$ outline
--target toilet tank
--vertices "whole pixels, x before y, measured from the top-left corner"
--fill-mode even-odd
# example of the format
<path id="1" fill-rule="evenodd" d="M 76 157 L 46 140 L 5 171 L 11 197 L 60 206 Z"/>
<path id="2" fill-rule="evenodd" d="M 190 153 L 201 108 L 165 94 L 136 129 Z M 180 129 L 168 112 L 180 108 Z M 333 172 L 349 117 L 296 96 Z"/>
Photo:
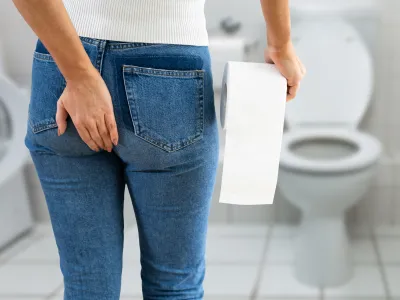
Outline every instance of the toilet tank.
<path id="1" fill-rule="evenodd" d="M 381 14 L 381 0 L 291 0 L 290 2 L 292 21 L 292 26 L 295 26 L 299 20 L 310 19 L 323 21 L 328 19 L 341 18 L 353 25 L 357 30 L 364 40 L 373 58 L 375 58 L 378 33 L 378 27 Z"/>

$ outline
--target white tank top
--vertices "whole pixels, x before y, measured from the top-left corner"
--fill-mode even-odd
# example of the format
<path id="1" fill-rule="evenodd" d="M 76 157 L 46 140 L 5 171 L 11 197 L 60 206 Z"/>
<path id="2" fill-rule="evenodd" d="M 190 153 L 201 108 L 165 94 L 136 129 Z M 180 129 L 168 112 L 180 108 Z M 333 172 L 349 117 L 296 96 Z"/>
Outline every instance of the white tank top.
<path id="1" fill-rule="evenodd" d="M 208 39 L 204 9 L 205 0 L 63 0 L 64 4 L 75 27 L 79 35 L 93 38 L 127 42 L 161 43 L 195 45 L 208 45 Z"/>

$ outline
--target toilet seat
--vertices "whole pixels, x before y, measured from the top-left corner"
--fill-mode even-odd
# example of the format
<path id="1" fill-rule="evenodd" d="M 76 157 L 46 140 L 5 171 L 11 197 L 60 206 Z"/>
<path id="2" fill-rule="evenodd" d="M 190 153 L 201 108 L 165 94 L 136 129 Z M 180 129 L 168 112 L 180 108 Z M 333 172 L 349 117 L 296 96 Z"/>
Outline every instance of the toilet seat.
<path id="1" fill-rule="evenodd" d="M 373 137 L 367 134 L 358 131 L 345 129 L 321 129 L 312 128 L 308 129 L 297 129 L 284 134 L 282 142 L 281 159 L 280 163 L 282 167 L 294 170 L 312 172 L 322 172 L 327 173 L 353 171 L 370 165 L 376 161 L 380 155 L 381 149 L 379 141 Z M 324 139 L 336 140 L 339 142 L 347 142 L 354 145 L 359 149 L 353 154 L 343 158 L 326 160 L 318 159 L 319 160 L 308 159 L 295 154 L 291 149 L 291 145 L 300 142 L 319 138 Z"/>

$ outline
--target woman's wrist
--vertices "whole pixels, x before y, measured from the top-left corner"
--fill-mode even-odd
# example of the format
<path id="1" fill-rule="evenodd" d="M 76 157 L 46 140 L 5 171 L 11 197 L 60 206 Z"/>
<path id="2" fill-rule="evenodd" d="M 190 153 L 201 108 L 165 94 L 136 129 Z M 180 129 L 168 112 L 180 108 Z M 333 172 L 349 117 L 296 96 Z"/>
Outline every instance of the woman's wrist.
<path id="1" fill-rule="evenodd" d="M 277 56 L 284 56 L 288 54 L 289 53 L 293 52 L 293 45 L 291 41 L 292 40 L 286 41 L 288 42 L 278 44 L 274 43 L 268 43 L 267 48 L 269 53 L 274 55 Z"/>
<path id="2" fill-rule="evenodd" d="M 79 81 L 84 80 L 88 78 L 90 78 L 94 76 L 98 76 L 99 74 L 96 68 L 92 65 L 90 61 L 88 63 L 76 64 L 72 67 L 65 71 L 65 74 L 63 74 L 67 82 L 74 81 Z"/>

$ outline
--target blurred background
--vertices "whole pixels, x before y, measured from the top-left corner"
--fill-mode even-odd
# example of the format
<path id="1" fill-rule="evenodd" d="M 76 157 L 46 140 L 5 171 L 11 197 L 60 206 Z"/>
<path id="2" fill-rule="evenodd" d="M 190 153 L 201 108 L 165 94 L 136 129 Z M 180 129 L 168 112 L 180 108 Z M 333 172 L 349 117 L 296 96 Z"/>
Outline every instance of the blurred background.
<path id="1" fill-rule="evenodd" d="M 400 74 L 399 0 L 291 0 L 293 42 L 308 71 L 298 98 L 288 105 L 278 185 L 273 205 L 255 206 L 235 206 L 218 203 L 223 161 L 224 133 L 221 129 L 221 149 L 219 174 L 213 199 L 207 248 L 207 276 L 205 282 L 205 299 L 222 300 L 268 299 L 272 300 L 369 299 L 373 300 L 400 299 L 400 167 L 400 102 L 398 98 Z M 32 163 L 23 146 L 23 141 L 29 97 L 32 55 L 37 39 L 10 1 L 1 1 L 0 6 L 0 73 L 15 84 L 0 83 L 0 300 L 26 299 L 31 300 L 62 299 L 63 287 L 56 247 L 52 233 L 44 197 Z M 221 0 L 207 0 L 206 12 L 214 74 L 217 114 L 219 118 L 221 69 L 227 60 L 238 60 L 263 63 L 263 53 L 266 43 L 266 30 L 259 1 Z M 122 299 L 141 299 L 139 252 L 135 220 L 127 192 L 125 209 L 126 235 Z"/>

